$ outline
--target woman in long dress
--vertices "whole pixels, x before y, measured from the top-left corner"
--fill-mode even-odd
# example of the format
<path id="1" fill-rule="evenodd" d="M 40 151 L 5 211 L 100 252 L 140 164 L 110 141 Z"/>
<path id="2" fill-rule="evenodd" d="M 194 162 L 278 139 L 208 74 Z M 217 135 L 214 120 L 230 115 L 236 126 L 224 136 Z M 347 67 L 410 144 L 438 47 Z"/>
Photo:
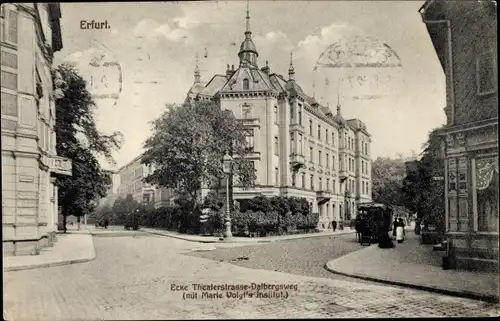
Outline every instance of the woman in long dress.
<path id="1" fill-rule="evenodd" d="M 402 243 L 404 240 L 405 233 L 404 228 L 405 226 L 402 219 L 400 217 L 398 224 L 397 223 L 396 234 L 396 239 L 398 243 Z"/>

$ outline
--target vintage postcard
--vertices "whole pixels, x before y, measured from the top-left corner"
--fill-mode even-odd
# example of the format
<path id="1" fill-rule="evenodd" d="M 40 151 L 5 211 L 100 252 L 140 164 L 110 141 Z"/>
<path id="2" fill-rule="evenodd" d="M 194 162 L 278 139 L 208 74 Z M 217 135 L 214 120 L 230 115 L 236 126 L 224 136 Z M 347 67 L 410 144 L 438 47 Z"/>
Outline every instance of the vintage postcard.
<path id="1" fill-rule="evenodd" d="M 469 317 L 499 317 L 499 213 L 497 1 L 247 1 L 217 1 L 53 3 L 5 3 L 1 5 L 1 79 L 3 314 L 5 320 L 110 320 Z"/>

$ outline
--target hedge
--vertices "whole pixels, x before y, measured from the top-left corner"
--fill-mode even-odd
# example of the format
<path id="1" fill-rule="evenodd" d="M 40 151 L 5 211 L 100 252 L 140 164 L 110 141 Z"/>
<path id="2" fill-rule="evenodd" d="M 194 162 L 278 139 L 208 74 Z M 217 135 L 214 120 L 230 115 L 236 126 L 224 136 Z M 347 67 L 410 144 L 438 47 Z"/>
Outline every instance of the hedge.
<path id="1" fill-rule="evenodd" d="M 307 199 L 291 197 L 276 197 L 268 198 L 260 196 L 252 199 L 236 202 L 230 213 L 233 234 L 243 236 L 258 236 L 302 233 L 316 230 L 319 220 L 319 213 L 310 213 L 310 208 Z M 170 230 L 182 233 L 219 235 L 224 232 L 226 211 L 224 197 L 214 193 L 209 193 L 201 207 L 211 209 L 206 223 L 200 223 L 201 210 L 197 209 L 193 212 L 189 211 L 184 203 L 179 203 L 174 206 L 156 209 L 142 207 L 137 214 L 140 226 Z M 124 214 L 109 213 L 113 223 L 118 224 L 124 220 Z"/>

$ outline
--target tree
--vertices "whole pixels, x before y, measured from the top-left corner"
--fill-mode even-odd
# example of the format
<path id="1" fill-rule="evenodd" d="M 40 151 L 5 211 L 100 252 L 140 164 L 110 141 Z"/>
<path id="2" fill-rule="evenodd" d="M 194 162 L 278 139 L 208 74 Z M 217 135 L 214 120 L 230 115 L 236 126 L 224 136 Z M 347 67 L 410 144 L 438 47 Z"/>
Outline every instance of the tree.
<path id="1" fill-rule="evenodd" d="M 115 201 L 113 205 L 112 210 L 114 217 L 114 223 L 121 224 L 125 222 L 127 218 L 137 210 L 141 208 L 141 204 L 133 198 L 132 194 L 127 194 L 125 198 L 120 197 Z"/>
<path id="2" fill-rule="evenodd" d="M 444 205 L 444 181 L 438 181 L 434 180 L 434 176 L 441 176 L 444 171 L 444 167 L 441 152 L 441 139 L 439 136 L 440 127 L 431 131 L 427 141 L 424 146 L 421 159 L 416 162 L 408 172 L 403 183 L 403 195 L 404 205 L 412 211 L 417 212 L 419 218 L 437 224 L 438 229 L 442 231 L 444 227 L 444 216 L 445 212 Z"/>
<path id="3" fill-rule="evenodd" d="M 394 205 L 399 205 L 402 203 L 401 196 L 402 184 L 405 173 L 405 162 L 409 160 L 404 158 L 400 155 L 399 158 L 395 159 L 379 157 L 373 162 L 372 169 L 372 197 L 375 202 L 384 203 Z"/>
<path id="4" fill-rule="evenodd" d="M 93 112 L 96 107 L 91 95 L 86 88 L 86 83 L 71 64 L 63 64 L 52 70 L 52 75 L 56 99 L 56 127 L 55 125 L 57 155 L 71 159 L 73 165 L 72 176 L 61 177 L 57 179 L 59 208 L 63 217 L 63 226 L 66 231 L 66 219 L 68 215 L 75 215 L 79 221 L 81 216 L 89 213 L 92 209 L 92 201 L 98 197 L 104 197 L 108 186 L 111 182 L 111 177 L 107 172 L 103 171 L 96 157 L 102 154 L 110 163 L 114 163 L 111 155 L 112 151 L 120 148 L 121 142 L 121 135 L 118 131 L 110 135 L 104 135 L 97 130 Z"/>
<path id="5" fill-rule="evenodd" d="M 211 186 L 220 179 L 225 177 L 222 171 L 222 159 L 226 150 L 230 151 L 234 159 L 233 169 L 238 182 L 244 186 L 249 186 L 255 178 L 255 171 L 251 162 L 244 158 L 246 154 L 246 139 L 242 123 L 236 119 L 230 111 L 222 110 L 215 103 L 197 102 L 191 104 L 185 104 L 181 106 L 171 106 L 157 119 L 152 123 L 153 133 L 145 142 L 145 152 L 141 162 L 147 165 L 152 165 L 154 172 L 145 178 L 146 182 L 162 187 L 173 188 L 189 196 L 189 204 L 190 212 L 193 213 L 198 204 L 198 196 L 202 186 Z"/>

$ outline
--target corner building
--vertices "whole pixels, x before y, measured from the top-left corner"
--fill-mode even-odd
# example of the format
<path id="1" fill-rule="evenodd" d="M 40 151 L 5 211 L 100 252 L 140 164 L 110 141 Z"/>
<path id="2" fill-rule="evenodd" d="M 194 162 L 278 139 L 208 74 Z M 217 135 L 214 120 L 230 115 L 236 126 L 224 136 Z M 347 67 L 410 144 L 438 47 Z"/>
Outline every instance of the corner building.
<path id="1" fill-rule="evenodd" d="M 194 83 L 187 95 L 186 100 L 215 101 L 224 109 L 231 110 L 237 118 L 241 119 L 246 128 L 249 153 L 248 157 L 255 165 L 257 178 L 253 187 L 246 189 L 233 184 L 233 196 L 235 200 L 252 198 L 261 195 L 270 197 L 274 196 L 303 197 L 309 200 L 312 211 L 320 214 L 319 229 L 331 228 L 332 220 L 341 221 L 355 218 L 356 203 L 371 202 L 371 168 L 370 149 L 371 137 L 364 123 L 357 119 L 344 119 L 339 101 L 335 114 L 329 107 L 320 105 L 315 99 L 304 92 L 296 80 L 293 63 L 291 59 L 287 79 L 279 74 L 271 72 L 268 62 L 260 69 L 257 64 L 258 52 L 252 38 L 250 27 L 250 17 L 247 9 L 245 38 L 238 53 L 239 65 L 237 69 L 228 65 L 225 75 L 214 75 L 208 83 L 201 82 L 198 66 L 196 66 Z M 205 189 L 204 194 L 210 189 Z"/>
<path id="2" fill-rule="evenodd" d="M 444 72 L 446 81 L 446 106 L 444 110 L 448 122 L 441 131 L 443 156 L 445 157 L 445 231 L 449 246 L 448 256 L 451 260 L 451 266 L 459 269 L 492 271 L 498 273 L 499 261 L 499 185 L 498 144 L 498 71 L 497 7 L 494 1 L 459 1 L 427 0 L 419 11 Z"/>
<path id="3" fill-rule="evenodd" d="M 70 160 L 56 156 L 55 115 L 55 102 L 51 72 L 53 53 L 62 49 L 61 29 L 59 23 L 61 15 L 59 4 L 8 3 L 1 6 L 1 93 L 2 177 L 2 239 L 4 255 L 39 254 L 41 248 L 54 242 L 57 228 L 58 211 L 57 188 L 54 183 L 58 175 L 71 175 L 72 169 Z"/>

